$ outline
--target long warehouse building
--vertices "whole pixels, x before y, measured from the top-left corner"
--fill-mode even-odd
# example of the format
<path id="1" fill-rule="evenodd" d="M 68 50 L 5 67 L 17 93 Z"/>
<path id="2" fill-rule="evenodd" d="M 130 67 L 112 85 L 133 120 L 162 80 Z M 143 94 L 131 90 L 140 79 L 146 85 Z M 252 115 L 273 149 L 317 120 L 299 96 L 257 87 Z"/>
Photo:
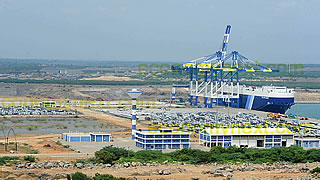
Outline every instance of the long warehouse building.
<path id="1" fill-rule="evenodd" d="M 217 146 L 221 146 L 226 148 L 234 145 L 240 147 L 268 148 L 269 147 L 279 147 L 283 146 L 287 147 L 293 145 L 294 145 L 294 134 L 286 128 L 230 128 L 226 129 L 220 128 L 207 128 L 201 132 L 199 138 L 199 144 L 210 147 Z"/>

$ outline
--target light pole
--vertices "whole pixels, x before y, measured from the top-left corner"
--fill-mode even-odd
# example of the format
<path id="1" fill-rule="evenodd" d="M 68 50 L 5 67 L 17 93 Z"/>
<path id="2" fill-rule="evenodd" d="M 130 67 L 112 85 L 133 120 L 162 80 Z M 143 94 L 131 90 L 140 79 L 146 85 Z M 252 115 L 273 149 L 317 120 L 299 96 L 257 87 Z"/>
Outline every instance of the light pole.
<path id="1" fill-rule="evenodd" d="M 136 123 L 136 101 L 138 97 L 142 94 L 142 92 L 137 90 L 138 89 L 133 89 L 130 91 L 128 91 L 128 95 L 131 97 L 132 101 L 132 114 L 131 112 L 132 116 L 132 140 L 135 140 Z"/>

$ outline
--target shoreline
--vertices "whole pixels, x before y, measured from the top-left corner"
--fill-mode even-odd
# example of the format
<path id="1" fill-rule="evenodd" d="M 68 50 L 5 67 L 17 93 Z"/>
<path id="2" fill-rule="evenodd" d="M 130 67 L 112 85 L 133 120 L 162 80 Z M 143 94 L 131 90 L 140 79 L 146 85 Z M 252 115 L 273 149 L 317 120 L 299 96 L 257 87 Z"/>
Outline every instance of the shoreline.
<path id="1" fill-rule="evenodd" d="M 320 104 L 320 101 L 296 101 L 293 103 L 298 104 Z"/>

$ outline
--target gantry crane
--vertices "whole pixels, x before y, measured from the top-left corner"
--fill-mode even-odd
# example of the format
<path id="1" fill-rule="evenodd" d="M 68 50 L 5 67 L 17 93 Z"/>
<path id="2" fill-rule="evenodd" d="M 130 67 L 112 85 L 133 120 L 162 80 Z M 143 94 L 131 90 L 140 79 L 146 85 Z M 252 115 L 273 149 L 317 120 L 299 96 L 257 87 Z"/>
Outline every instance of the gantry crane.
<path id="1" fill-rule="evenodd" d="M 213 107 L 214 98 L 216 101 L 216 105 L 227 105 L 233 107 L 239 107 L 240 84 L 239 83 L 239 72 L 275 72 L 278 70 L 273 70 L 260 65 L 252 60 L 247 58 L 236 51 L 233 51 L 227 55 L 227 50 L 231 29 L 231 25 L 227 25 L 223 40 L 222 46 L 220 50 L 212 54 L 198 58 L 192 60 L 179 66 L 172 66 L 171 70 L 176 72 L 179 71 L 186 71 L 190 74 L 189 95 L 189 100 L 191 105 L 197 106 L 199 97 L 204 97 L 204 107 Z"/>

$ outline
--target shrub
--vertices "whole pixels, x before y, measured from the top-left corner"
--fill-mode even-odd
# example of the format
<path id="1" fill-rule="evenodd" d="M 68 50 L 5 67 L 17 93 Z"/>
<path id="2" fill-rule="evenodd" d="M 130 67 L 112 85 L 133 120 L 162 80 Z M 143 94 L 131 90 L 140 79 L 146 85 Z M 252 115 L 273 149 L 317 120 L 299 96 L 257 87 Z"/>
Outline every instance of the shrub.
<path id="1" fill-rule="evenodd" d="M 35 162 L 35 158 L 32 156 L 24 156 L 24 160 L 27 161 L 31 162 Z"/>
<path id="2" fill-rule="evenodd" d="M 316 173 L 320 173 L 320 168 L 318 167 L 315 168 L 311 170 L 310 169 L 310 173 L 313 173 L 311 174 Z"/>
<path id="3" fill-rule="evenodd" d="M 96 162 L 96 158 L 92 157 L 94 158 L 90 158 L 89 157 L 88 162 L 91 163 L 95 164 Z"/>
<path id="4" fill-rule="evenodd" d="M 107 163 L 110 164 L 115 160 L 116 160 L 116 156 L 112 153 L 108 151 L 102 150 L 95 152 L 95 155 L 97 162 L 107 164 Z"/>
<path id="5" fill-rule="evenodd" d="M 72 174 L 71 179 L 74 180 L 90 180 L 90 177 L 89 179 L 87 175 L 80 172 L 75 172 L 77 173 Z"/>
<path id="6" fill-rule="evenodd" d="M 120 178 L 122 177 L 118 178 L 117 178 L 111 175 L 107 174 L 102 174 L 96 173 L 94 179 L 95 180 L 127 180 L 127 178 Z"/>
<path id="7" fill-rule="evenodd" d="M 313 162 L 320 162 L 320 149 L 305 150 L 301 147 L 296 146 L 284 147 L 273 147 L 269 149 L 249 148 L 240 148 L 233 146 L 226 148 L 219 146 L 214 147 L 208 152 L 196 149 L 184 149 L 169 153 L 163 153 L 160 151 L 148 150 L 144 150 L 136 152 L 129 151 L 122 148 L 118 148 L 110 146 L 107 146 L 96 152 L 95 155 L 97 162 L 108 163 L 112 163 L 113 161 L 124 162 L 162 162 L 166 160 L 171 161 L 176 161 L 190 163 L 194 164 L 203 163 L 208 163 L 217 162 L 221 163 L 232 162 L 250 162 L 255 163 L 278 162 L 285 161 L 294 163 Z"/>
<path id="8" fill-rule="evenodd" d="M 52 146 L 50 144 L 46 144 L 42 147 L 48 147 L 48 148 Z"/>
<path id="9" fill-rule="evenodd" d="M 15 157 L 5 156 L 4 157 L 0 157 L 0 165 L 5 165 L 8 161 L 19 160 L 19 157 Z"/>
<path id="10" fill-rule="evenodd" d="M 39 151 L 37 150 L 33 150 L 29 153 L 32 154 L 39 154 Z"/>
<path id="11" fill-rule="evenodd" d="M 82 159 L 78 159 L 78 161 L 77 159 L 75 163 L 80 163 L 84 164 L 85 162 L 86 161 Z"/>
<path id="12" fill-rule="evenodd" d="M 122 157 L 133 157 L 135 153 L 131 151 L 127 150 L 123 148 L 120 148 L 111 146 L 107 146 L 103 148 L 99 151 L 106 151 L 111 153 L 115 156 L 115 160 L 117 160 L 121 158 Z"/>
<path id="13" fill-rule="evenodd" d="M 61 145 L 63 144 L 59 141 L 57 141 L 56 143 L 57 145 Z"/>
<path id="14" fill-rule="evenodd" d="M 4 159 L 0 158 L 0 165 L 2 165 L 6 164 L 6 161 Z"/>

